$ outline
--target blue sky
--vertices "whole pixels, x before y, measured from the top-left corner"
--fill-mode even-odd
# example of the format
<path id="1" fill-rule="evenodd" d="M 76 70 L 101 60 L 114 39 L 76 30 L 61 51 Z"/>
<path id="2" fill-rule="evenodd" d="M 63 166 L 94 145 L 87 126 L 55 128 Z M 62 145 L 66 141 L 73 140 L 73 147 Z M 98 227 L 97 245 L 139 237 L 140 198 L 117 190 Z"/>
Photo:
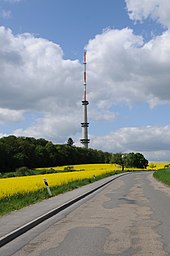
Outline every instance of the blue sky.
<path id="1" fill-rule="evenodd" d="M 0 68 L 1 72 L 0 81 L 0 137 L 8 135 L 42 137 L 57 143 L 65 143 L 69 137 L 73 138 L 75 145 L 80 146 L 79 140 L 81 136 L 82 108 L 81 102 L 83 95 L 83 50 L 87 49 L 87 97 L 90 103 L 88 109 L 90 147 L 110 152 L 142 152 L 149 161 L 170 161 L 170 125 L 168 117 L 170 106 L 170 74 L 169 70 L 170 62 L 170 48 L 169 44 L 170 34 L 170 4 L 165 0 L 89 0 L 85 1 L 79 0 L 0 0 Z"/>

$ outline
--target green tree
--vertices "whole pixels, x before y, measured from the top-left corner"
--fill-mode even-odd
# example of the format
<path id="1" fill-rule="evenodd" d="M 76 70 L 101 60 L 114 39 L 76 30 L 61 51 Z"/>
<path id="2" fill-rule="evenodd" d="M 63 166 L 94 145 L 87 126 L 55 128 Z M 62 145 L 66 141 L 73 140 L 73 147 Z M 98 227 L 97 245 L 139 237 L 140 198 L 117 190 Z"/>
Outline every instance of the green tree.
<path id="1" fill-rule="evenodd" d="M 125 160 L 126 156 L 124 154 L 120 153 L 116 153 L 112 155 L 111 159 L 111 163 L 114 163 L 120 165 L 122 167 L 122 171 L 124 171 L 124 169 L 126 158 Z"/>
<path id="2" fill-rule="evenodd" d="M 72 138 L 69 138 L 67 142 L 68 147 L 69 146 L 73 146 L 74 142 Z"/>
<path id="3" fill-rule="evenodd" d="M 148 160 L 146 159 L 145 158 L 141 153 L 136 153 L 136 160 L 138 167 L 139 168 L 141 168 L 145 169 L 148 165 Z"/>
<path id="4" fill-rule="evenodd" d="M 146 160 L 144 156 L 140 153 L 132 153 L 134 152 L 127 154 L 125 166 L 126 164 L 126 167 L 135 168 L 140 168 L 145 169 L 148 165 L 148 160 Z"/>
<path id="5" fill-rule="evenodd" d="M 20 153 L 21 153 L 25 156 L 23 157 L 24 161 L 24 166 L 28 167 L 29 168 L 34 168 L 35 166 L 35 157 L 36 159 L 35 152 L 35 146 L 37 146 L 33 143 L 32 142 L 29 138 L 22 138 L 20 137 L 18 141 L 18 148 L 17 152 Z"/>
<path id="6" fill-rule="evenodd" d="M 8 159 L 9 161 L 8 156 L 7 149 L 5 144 L 1 142 L 0 143 L 0 172 L 6 172 L 8 168 L 7 165 L 8 167 Z"/>
<path id="7" fill-rule="evenodd" d="M 46 151 L 48 156 L 47 159 L 47 166 L 54 166 L 58 165 L 58 162 L 57 161 L 59 157 L 59 155 L 55 145 L 51 142 L 48 142 L 45 146 Z"/>
<path id="8" fill-rule="evenodd" d="M 23 152 L 19 152 L 17 153 L 13 156 L 15 167 L 16 168 L 23 166 L 24 166 L 24 165 L 27 160 L 26 156 Z"/>
<path id="9" fill-rule="evenodd" d="M 135 153 L 132 152 L 132 153 L 127 154 L 126 163 L 126 167 L 129 168 L 134 167 L 138 167 L 135 165 L 137 165 Z"/>

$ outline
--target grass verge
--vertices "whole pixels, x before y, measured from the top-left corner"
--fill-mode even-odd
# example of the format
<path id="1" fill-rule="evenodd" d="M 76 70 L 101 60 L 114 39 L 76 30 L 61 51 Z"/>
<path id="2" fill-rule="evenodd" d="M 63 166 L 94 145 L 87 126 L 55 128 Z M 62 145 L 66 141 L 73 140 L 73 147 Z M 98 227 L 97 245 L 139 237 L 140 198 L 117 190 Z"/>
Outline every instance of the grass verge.
<path id="1" fill-rule="evenodd" d="M 170 168 L 166 169 L 161 169 L 157 171 L 154 172 L 153 176 L 158 180 L 164 183 L 165 183 L 165 184 L 170 186 Z"/>
<path id="2" fill-rule="evenodd" d="M 45 188 L 35 192 L 31 192 L 23 194 L 17 194 L 13 196 L 4 198 L 0 200 L 0 216 L 4 215 L 13 211 L 18 210 L 22 208 L 41 201 L 45 199 L 49 198 L 49 196 L 46 189 Z M 98 176 L 94 178 L 80 180 L 76 180 L 64 185 L 52 187 L 50 188 L 53 196 L 55 196 L 82 186 L 107 177 L 110 176 L 120 173 L 120 171 L 115 171 Z"/>

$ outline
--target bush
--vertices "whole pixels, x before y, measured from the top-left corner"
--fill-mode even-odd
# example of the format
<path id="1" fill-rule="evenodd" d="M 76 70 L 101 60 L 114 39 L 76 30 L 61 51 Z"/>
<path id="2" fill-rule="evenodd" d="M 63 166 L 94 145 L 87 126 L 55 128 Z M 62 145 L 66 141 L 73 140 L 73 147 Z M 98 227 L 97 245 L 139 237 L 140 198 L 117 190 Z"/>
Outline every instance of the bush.
<path id="1" fill-rule="evenodd" d="M 2 174 L 1 178 L 2 177 L 3 178 L 7 178 L 16 177 L 16 173 L 14 172 L 10 172 Z"/>
<path id="2" fill-rule="evenodd" d="M 32 174 L 32 172 L 28 167 L 24 166 L 22 167 L 21 167 L 17 169 L 16 170 L 16 176 L 27 176 Z"/>
<path id="3" fill-rule="evenodd" d="M 73 171 L 74 169 L 74 167 L 72 166 L 66 166 L 64 169 L 64 171 Z"/>
<path id="4" fill-rule="evenodd" d="M 163 167 L 165 168 L 169 168 L 170 166 L 170 164 L 168 164 Z"/>

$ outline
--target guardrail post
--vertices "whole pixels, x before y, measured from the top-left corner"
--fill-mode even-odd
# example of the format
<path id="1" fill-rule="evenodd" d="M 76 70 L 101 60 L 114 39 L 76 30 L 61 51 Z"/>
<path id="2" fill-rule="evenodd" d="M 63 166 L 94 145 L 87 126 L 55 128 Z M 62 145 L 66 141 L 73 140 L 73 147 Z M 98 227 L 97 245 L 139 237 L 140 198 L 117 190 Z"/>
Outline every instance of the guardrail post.
<path id="1" fill-rule="evenodd" d="M 45 177 L 44 179 L 43 179 L 47 189 L 49 196 L 53 196 L 52 195 L 50 188 L 46 179 Z"/>

